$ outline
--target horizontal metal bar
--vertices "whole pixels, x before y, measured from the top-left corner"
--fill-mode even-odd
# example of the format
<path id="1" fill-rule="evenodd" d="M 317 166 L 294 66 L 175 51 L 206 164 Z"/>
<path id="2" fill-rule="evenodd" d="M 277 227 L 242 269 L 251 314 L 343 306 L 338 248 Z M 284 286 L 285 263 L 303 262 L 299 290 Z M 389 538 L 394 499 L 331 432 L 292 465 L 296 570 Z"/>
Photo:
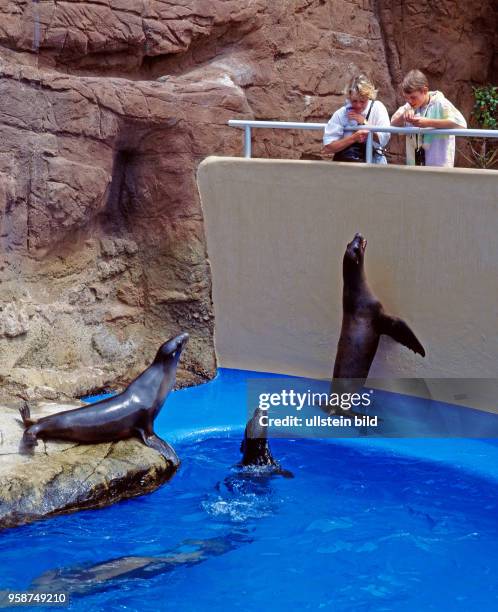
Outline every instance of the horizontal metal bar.
<path id="1" fill-rule="evenodd" d="M 371 125 L 365 126 L 361 125 L 356 127 L 348 127 L 346 131 L 355 131 L 361 129 L 381 133 L 416 134 L 424 134 L 431 133 L 439 135 L 453 135 L 463 137 L 477 137 L 498 138 L 498 130 L 469 129 L 461 128 L 443 129 L 389 126 L 390 127 L 372 126 Z M 252 128 L 286 129 L 323 130 L 327 124 L 323 123 L 284 122 L 272 121 L 235 120 L 229 120 L 228 125 L 232 127 L 241 128 L 248 126 Z"/>
<path id="2" fill-rule="evenodd" d="M 366 130 L 374 132 L 385 133 L 412 134 L 426 134 L 453 135 L 463 137 L 479 137 L 498 138 L 498 130 L 469 129 L 463 128 L 440 129 L 432 128 L 400 127 L 390 126 L 391 127 L 370 126 L 372 125 L 348 127 L 344 131 L 349 131 Z"/>
<path id="3" fill-rule="evenodd" d="M 260 128 L 285 129 L 322 129 L 328 124 L 324 123 L 310 123 L 288 122 L 269 121 L 239 120 L 229 120 L 228 125 L 232 127 L 244 128 L 247 125 L 251 127 Z"/>

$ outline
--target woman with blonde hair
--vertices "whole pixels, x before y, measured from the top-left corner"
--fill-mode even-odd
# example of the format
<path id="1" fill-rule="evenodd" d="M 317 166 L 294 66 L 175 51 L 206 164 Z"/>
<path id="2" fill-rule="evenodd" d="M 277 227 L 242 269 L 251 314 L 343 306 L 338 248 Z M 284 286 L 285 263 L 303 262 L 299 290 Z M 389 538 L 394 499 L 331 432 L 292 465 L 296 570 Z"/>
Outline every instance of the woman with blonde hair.
<path id="1" fill-rule="evenodd" d="M 333 114 L 325 129 L 323 139 L 323 153 L 334 154 L 334 161 L 361 162 L 366 162 L 366 148 L 365 144 L 368 134 L 367 130 L 353 130 L 360 125 L 372 125 L 382 127 L 388 127 L 390 123 L 388 112 L 384 104 L 376 99 L 377 91 L 369 78 L 362 74 L 353 78 L 348 87 L 346 103 Z M 383 150 L 386 146 L 391 136 L 387 133 L 374 133 L 373 138 L 374 142 L 373 163 L 382 164 L 388 164 Z"/>

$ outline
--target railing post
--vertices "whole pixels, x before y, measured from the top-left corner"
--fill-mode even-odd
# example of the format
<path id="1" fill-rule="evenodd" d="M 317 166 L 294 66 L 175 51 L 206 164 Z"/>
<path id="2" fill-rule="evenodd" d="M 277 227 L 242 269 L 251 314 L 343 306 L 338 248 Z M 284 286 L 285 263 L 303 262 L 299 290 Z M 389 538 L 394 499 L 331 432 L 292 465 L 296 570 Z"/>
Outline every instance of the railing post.
<path id="1" fill-rule="evenodd" d="M 244 126 L 244 135 L 245 133 L 244 142 L 244 157 L 247 158 L 251 158 L 251 128 L 249 125 L 245 125 L 247 126 Z"/>
<path id="2" fill-rule="evenodd" d="M 366 145 L 366 163 L 372 163 L 373 161 L 373 132 L 369 131 L 367 138 Z"/>

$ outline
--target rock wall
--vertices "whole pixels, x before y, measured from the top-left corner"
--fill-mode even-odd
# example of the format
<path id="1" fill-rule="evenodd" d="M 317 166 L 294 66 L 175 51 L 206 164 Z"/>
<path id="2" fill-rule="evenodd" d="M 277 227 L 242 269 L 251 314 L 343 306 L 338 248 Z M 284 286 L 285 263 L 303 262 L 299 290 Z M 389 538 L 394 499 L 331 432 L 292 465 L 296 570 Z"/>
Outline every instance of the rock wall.
<path id="1" fill-rule="evenodd" d="M 393 84 L 399 86 L 405 73 L 410 69 L 419 68 L 429 76 L 431 88 L 442 90 L 463 112 L 468 119 L 473 108 L 472 86 L 498 82 L 498 5 L 492 0 L 480 2 L 457 2 L 453 0 L 404 0 L 377 0 L 377 11 L 382 28 L 389 68 Z"/>
<path id="2" fill-rule="evenodd" d="M 93 64 L 116 54 L 134 58 L 138 44 L 154 53 L 171 52 L 166 33 L 156 48 L 119 19 L 134 15 L 109 8 L 104 15 L 99 12 L 102 6 L 91 3 L 20 2 L 3 7 L 0 94 L 0 244 L 1 248 L 0 345 L 0 376 L 2 396 L 21 395 L 28 398 L 82 395 L 123 383 L 141 371 L 163 341 L 180 330 L 188 330 L 192 336 L 179 373 L 180 383 L 198 382 L 212 376 L 215 370 L 210 276 L 195 178 L 196 165 L 211 149 L 236 148 L 238 135 L 224 128 L 229 116 L 250 112 L 243 91 L 229 78 L 214 72 L 200 82 L 188 74 L 161 81 L 70 73 L 77 62 Z M 98 30 L 86 29 L 89 17 L 100 31 L 100 47 L 94 40 Z M 67 35 L 60 38 L 62 23 Z M 89 36 L 84 46 L 81 36 Z"/>
<path id="3" fill-rule="evenodd" d="M 461 10 L 457 2 L 422 3 L 357 0 L 184 0 L 127 0 L 77 1 L 0 0 L 0 353 L 0 397 L 55 398 L 61 395 L 77 396 L 124 383 L 142 369 L 165 339 L 183 329 L 192 335 L 178 376 L 181 384 L 203 381 L 215 373 L 211 284 L 195 175 L 198 163 L 208 154 L 240 155 L 243 135 L 225 125 L 230 118 L 325 121 L 342 102 L 344 89 L 351 75 L 361 70 L 370 73 L 380 89 L 379 97 L 393 110 L 400 99 L 396 89 L 401 74 L 415 60 L 451 97 L 458 63 L 465 54 L 467 68 L 458 80 L 467 101 L 472 84 L 491 78 L 492 32 L 491 1 Z M 255 134 L 254 155 L 266 157 L 320 157 L 320 134 L 260 130 Z M 425 30 L 429 27 L 438 31 L 437 45 Z M 458 38 L 456 53 L 449 53 Z"/>

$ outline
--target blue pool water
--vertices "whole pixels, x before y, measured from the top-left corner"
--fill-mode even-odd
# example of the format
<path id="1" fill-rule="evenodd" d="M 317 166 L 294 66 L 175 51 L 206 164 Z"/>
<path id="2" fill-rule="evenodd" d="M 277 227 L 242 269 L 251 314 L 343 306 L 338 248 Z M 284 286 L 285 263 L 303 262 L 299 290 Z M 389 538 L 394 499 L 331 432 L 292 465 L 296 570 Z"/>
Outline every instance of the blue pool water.
<path id="1" fill-rule="evenodd" d="M 276 610 L 393 611 L 498 609 L 498 477 L 497 444 L 487 440 L 272 440 L 272 450 L 283 466 L 294 473 L 293 480 L 237 469 L 241 433 L 246 418 L 245 387 L 249 373 L 223 371 L 214 383 L 173 393 L 158 421 L 158 432 L 173 442 L 183 464 L 171 482 L 154 493 L 104 509 L 77 513 L 2 532 L 0 539 L 1 588 L 26 590 L 32 582 L 74 592 L 69 610 Z"/>

